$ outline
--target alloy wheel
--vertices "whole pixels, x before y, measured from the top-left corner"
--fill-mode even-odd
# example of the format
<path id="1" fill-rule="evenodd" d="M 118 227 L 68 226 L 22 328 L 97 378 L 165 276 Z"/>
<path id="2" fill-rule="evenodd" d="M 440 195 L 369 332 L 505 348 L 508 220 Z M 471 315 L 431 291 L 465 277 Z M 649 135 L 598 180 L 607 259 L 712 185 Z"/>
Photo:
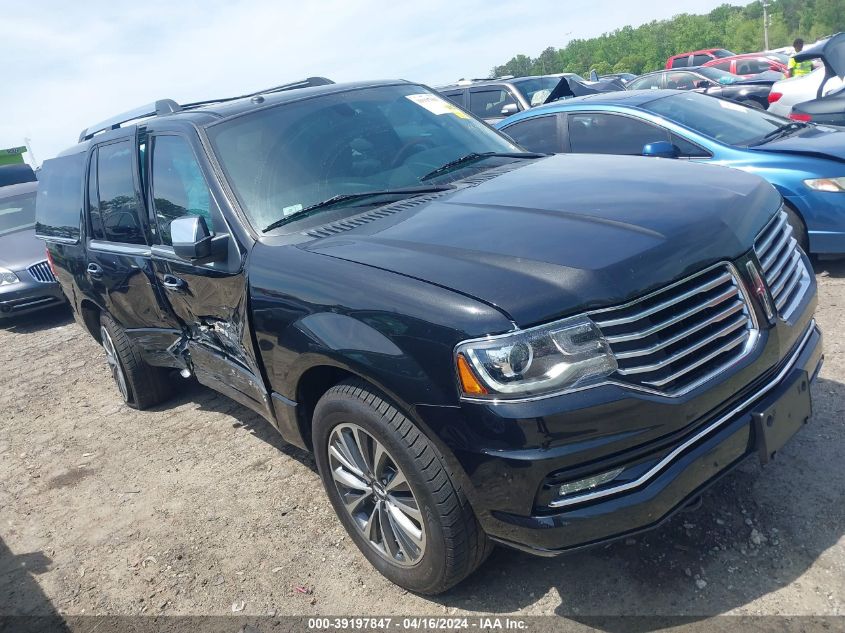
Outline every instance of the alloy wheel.
<path id="1" fill-rule="evenodd" d="M 125 402 L 129 401 L 127 382 L 113 343 L 112 338 L 105 327 L 101 325 L 101 338 L 108 365 L 113 378 Z"/>
<path id="2" fill-rule="evenodd" d="M 425 551 L 426 543 L 425 528 L 417 500 L 404 474 L 386 448 L 362 427 L 349 423 L 339 425 L 332 430 L 327 449 L 332 478 L 343 504 L 360 532 L 377 552 L 395 564 L 405 567 L 416 565 Z"/>

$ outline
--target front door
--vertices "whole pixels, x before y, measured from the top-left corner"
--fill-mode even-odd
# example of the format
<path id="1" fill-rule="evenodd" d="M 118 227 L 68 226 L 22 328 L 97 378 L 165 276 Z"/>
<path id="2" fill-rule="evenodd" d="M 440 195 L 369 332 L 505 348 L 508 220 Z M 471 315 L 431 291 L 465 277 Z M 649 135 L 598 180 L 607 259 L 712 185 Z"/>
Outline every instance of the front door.
<path id="1" fill-rule="evenodd" d="M 156 234 L 152 257 L 155 274 L 183 330 L 183 338 L 173 351 L 183 356 L 200 382 L 219 391 L 273 420 L 272 407 L 255 353 L 248 316 L 248 291 L 242 254 L 230 233 L 218 202 L 222 195 L 212 182 L 187 137 L 180 134 L 157 133 L 148 138 L 149 197 Z M 169 224 L 175 219 L 187 215 L 195 215 L 203 218 L 212 234 L 219 238 L 227 235 L 228 253 L 226 257 L 210 263 L 198 263 L 180 259 L 173 251 Z"/>

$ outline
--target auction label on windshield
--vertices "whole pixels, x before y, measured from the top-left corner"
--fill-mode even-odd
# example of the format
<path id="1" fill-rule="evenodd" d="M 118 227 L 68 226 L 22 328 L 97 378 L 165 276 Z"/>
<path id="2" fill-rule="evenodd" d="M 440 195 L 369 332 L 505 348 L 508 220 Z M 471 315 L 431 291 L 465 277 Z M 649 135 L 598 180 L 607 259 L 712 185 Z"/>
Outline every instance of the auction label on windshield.
<path id="1" fill-rule="evenodd" d="M 469 118 L 466 114 L 449 101 L 429 93 L 420 93 L 416 94 L 406 95 L 406 98 L 436 115 L 449 114 L 453 114 L 461 118 Z"/>

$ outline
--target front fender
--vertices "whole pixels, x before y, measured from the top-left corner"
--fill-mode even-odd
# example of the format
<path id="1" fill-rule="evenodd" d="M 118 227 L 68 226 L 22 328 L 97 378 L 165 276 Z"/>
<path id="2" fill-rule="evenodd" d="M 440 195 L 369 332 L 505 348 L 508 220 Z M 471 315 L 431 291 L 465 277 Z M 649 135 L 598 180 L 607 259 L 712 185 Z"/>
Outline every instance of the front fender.
<path id="1" fill-rule="evenodd" d="M 408 325 L 385 314 L 372 314 L 364 318 L 368 321 L 337 313 L 317 313 L 306 316 L 289 327 L 274 350 L 273 366 L 277 368 L 277 390 L 286 397 L 296 401 L 297 387 L 303 375 L 314 367 L 324 365 L 336 367 L 357 375 L 372 383 L 387 394 L 409 405 L 456 403 L 458 392 L 446 393 L 435 386 L 436 382 L 411 354 L 399 347 L 404 337 L 413 336 Z M 448 362 L 442 369 L 447 372 L 451 366 Z"/>

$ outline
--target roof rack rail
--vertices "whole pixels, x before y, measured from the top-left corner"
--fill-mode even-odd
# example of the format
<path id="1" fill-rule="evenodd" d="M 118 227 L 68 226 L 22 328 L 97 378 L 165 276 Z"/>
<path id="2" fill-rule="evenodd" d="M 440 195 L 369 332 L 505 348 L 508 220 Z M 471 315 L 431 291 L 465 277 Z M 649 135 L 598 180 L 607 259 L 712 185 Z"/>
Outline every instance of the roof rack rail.
<path id="1" fill-rule="evenodd" d="M 220 103 L 302 88 L 334 84 L 335 82 L 327 78 L 316 76 L 306 78 L 302 80 L 276 86 L 239 96 L 193 102 L 181 105 L 171 99 L 162 99 L 115 116 L 83 130 L 79 137 L 79 142 L 91 139 L 95 134 L 105 131 L 119 128 L 123 124 L 138 119 L 164 115 L 213 104 Z"/>
<path id="2" fill-rule="evenodd" d="M 123 124 L 133 120 L 159 115 L 168 114 L 179 111 L 182 107 L 172 99 L 162 99 L 115 116 L 87 128 L 82 131 L 79 137 L 79 142 L 90 139 L 97 133 L 118 128 Z"/>
<path id="3" fill-rule="evenodd" d="M 306 78 L 302 80 L 272 87 L 243 95 L 206 100 L 184 104 L 182 105 L 182 109 L 191 109 L 213 104 L 222 103 L 274 93 L 297 89 L 317 86 L 334 84 L 335 82 L 327 78 L 316 76 Z"/>

